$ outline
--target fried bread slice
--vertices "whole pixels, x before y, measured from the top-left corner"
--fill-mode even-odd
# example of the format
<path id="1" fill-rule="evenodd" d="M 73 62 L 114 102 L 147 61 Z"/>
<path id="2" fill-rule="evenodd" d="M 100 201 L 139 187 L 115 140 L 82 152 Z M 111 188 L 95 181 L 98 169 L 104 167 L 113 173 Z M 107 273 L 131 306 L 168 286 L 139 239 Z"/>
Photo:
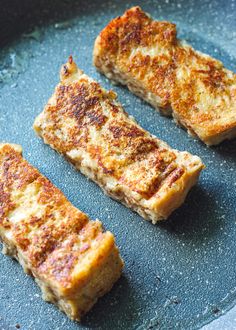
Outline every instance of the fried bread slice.
<path id="1" fill-rule="evenodd" d="M 4 246 L 4 252 L 18 260 L 26 273 L 32 274 L 42 291 L 44 299 L 56 305 L 72 319 L 77 320 L 92 307 L 99 297 L 108 292 L 120 276 L 123 265 L 118 249 L 115 244 L 114 237 L 110 232 L 104 232 L 100 221 L 90 221 L 88 217 L 69 202 L 61 191 L 57 188 L 36 169 L 23 159 L 20 146 L 11 144 L 0 144 L 0 238 Z"/>
<path id="2" fill-rule="evenodd" d="M 135 94 L 139 96 L 165 115 L 172 115 L 176 122 L 187 129 L 188 133 L 199 138 L 208 145 L 215 145 L 226 139 L 236 138 L 236 74 L 225 68 L 221 62 L 207 55 L 195 50 L 189 45 L 178 39 L 175 24 L 163 21 L 155 21 L 139 7 L 133 7 L 125 12 L 122 16 L 114 19 L 104 28 L 95 41 L 94 50 L 94 63 L 97 69 L 113 81 L 126 85 Z"/>
<path id="3" fill-rule="evenodd" d="M 142 217 L 155 223 L 159 220 L 165 219 L 178 207 L 182 204 L 189 190 L 196 182 L 203 165 L 199 157 L 172 149 L 165 143 L 141 128 L 124 110 L 118 101 L 115 93 L 104 89 L 95 81 L 83 73 L 76 65 L 71 57 L 61 70 L 61 81 L 41 114 L 35 119 L 34 128 L 37 134 L 43 138 L 44 142 L 62 154 L 84 174 L 94 181 L 109 195 L 139 213 Z"/>

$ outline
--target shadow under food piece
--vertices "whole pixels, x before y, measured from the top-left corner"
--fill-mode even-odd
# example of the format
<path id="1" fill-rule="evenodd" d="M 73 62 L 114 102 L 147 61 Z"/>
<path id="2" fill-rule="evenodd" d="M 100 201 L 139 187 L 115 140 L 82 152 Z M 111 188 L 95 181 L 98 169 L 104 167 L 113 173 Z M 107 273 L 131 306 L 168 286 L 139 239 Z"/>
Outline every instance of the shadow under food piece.
<path id="1" fill-rule="evenodd" d="M 206 236 L 210 238 L 212 236 L 216 235 L 219 231 L 219 223 L 217 223 L 217 217 L 216 210 L 217 212 L 216 201 L 216 193 L 217 187 L 213 189 L 205 189 L 198 185 L 194 186 L 188 195 L 184 204 L 179 209 L 175 211 L 167 221 L 162 223 L 161 226 L 165 229 L 176 234 L 181 237 L 180 234 L 184 234 L 186 239 L 187 238 L 194 241 L 200 244 Z"/>
<path id="2" fill-rule="evenodd" d="M 82 326 L 85 326 L 94 329 L 99 327 L 101 329 L 131 329 L 133 325 L 137 323 L 138 312 L 139 308 L 139 304 L 135 297 L 134 290 L 131 285 L 128 279 L 123 274 L 118 282 L 114 286 L 110 292 L 98 300 L 98 301 L 92 309 L 82 320 Z"/>
<path id="3" fill-rule="evenodd" d="M 214 147 L 214 150 L 222 156 L 227 160 L 234 162 L 236 162 L 236 138 L 233 140 L 228 140 L 223 142 L 219 145 Z"/>

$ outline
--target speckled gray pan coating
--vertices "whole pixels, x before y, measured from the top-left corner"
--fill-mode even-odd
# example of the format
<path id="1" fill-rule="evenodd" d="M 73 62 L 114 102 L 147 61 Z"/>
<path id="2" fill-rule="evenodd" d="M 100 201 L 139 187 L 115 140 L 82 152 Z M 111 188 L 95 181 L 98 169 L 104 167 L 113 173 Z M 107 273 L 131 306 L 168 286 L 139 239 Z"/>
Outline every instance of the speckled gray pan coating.
<path id="1" fill-rule="evenodd" d="M 21 1 L 6 1 L 0 12 L 0 43 L 6 45 L 0 49 L 0 140 L 22 144 L 25 157 L 64 192 L 74 204 L 93 218 L 100 218 L 108 229 L 114 233 L 126 264 L 123 276 L 110 293 L 100 300 L 80 325 L 72 322 L 55 307 L 42 301 L 39 290 L 30 277 L 23 274 L 21 267 L 9 258 L 0 255 L 0 329 L 14 329 L 17 323 L 25 330 L 122 329 L 196 329 L 216 318 L 236 303 L 236 141 L 228 142 L 214 148 L 208 148 L 200 142 L 191 138 L 170 119 L 162 117 L 152 108 L 120 86 L 113 87 L 127 111 L 134 116 L 143 127 L 169 143 L 172 147 L 199 155 L 207 166 L 197 186 L 192 190 L 183 206 L 173 214 L 167 223 L 155 226 L 139 218 L 137 214 L 105 196 L 97 186 L 71 167 L 68 163 L 36 137 L 31 127 L 36 115 L 40 113 L 58 81 L 60 66 L 71 53 L 80 67 L 107 88 L 111 88 L 111 83 L 98 73 L 92 65 L 93 40 L 110 19 L 133 5 L 142 5 L 142 1 L 63 1 Z M 235 0 L 221 1 L 143 1 L 143 8 L 157 19 L 177 22 L 180 37 L 185 39 L 197 49 L 210 54 L 223 61 L 227 68 L 236 71 L 236 7 Z M 230 322 L 233 330 L 236 326 L 232 316 Z"/>

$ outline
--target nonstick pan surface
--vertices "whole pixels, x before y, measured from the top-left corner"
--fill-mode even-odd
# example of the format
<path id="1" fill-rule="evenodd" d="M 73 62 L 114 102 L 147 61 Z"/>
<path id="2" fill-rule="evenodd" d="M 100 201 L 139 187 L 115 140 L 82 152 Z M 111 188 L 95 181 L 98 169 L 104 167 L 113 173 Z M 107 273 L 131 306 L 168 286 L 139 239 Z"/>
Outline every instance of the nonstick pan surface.
<path id="1" fill-rule="evenodd" d="M 175 125 L 171 119 L 160 116 L 153 108 L 120 86 L 114 86 L 94 69 L 92 62 L 92 51 L 95 37 L 111 18 L 122 14 L 126 8 L 138 4 L 158 20 L 170 20 L 177 24 L 179 37 L 185 39 L 197 49 L 222 60 L 226 67 L 236 71 L 236 4 L 234 0 L 222 1 L 110 1 L 1 1 L 0 28 L 0 140 L 22 144 L 25 158 L 36 167 L 64 192 L 71 202 L 85 212 L 93 219 L 100 218 L 106 229 L 114 233 L 126 265 L 123 275 L 109 294 L 102 298 L 80 324 L 71 321 L 54 306 L 43 301 L 39 289 L 31 277 L 27 276 L 16 262 L 5 256 L 0 255 L 0 329 L 33 329 L 37 330 L 110 329 L 197 329 L 219 317 L 236 304 L 236 299 L 236 141 L 226 142 L 219 146 L 210 148 L 188 136 L 186 132 Z M 110 199 L 92 182 L 88 180 L 55 152 L 34 135 L 32 127 L 35 116 L 40 113 L 59 80 L 59 69 L 71 53 L 84 72 L 96 79 L 105 87 L 114 89 L 125 109 L 146 129 L 179 150 L 187 150 L 200 156 L 206 165 L 198 184 L 191 191 L 184 205 L 175 212 L 167 222 L 154 226 L 120 204 Z M 236 329 L 234 313 L 228 321 L 229 328 Z"/>

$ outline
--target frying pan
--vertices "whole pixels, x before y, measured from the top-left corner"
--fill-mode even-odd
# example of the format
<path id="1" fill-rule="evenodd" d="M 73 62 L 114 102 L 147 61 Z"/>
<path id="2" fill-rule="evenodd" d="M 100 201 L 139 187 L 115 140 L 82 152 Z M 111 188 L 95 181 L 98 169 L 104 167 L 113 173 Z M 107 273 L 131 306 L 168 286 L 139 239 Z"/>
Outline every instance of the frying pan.
<path id="1" fill-rule="evenodd" d="M 4 256 L 0 256 L 0 328 L 5 330 L 19 328 L 28 330 L 69 329 L 197 329 L 212 321 L 205 329 L 236 329 L 235 312 L 225 313 L 236 304 L 236 251 L 235 247 L 236 225 L 236 141 L 228 141 L 216 147 L 210 148 L 188 136 L 185 131 L 175 125 L 171 119 L 160 116 L 155 110 L 120 86 L 114 86 L 95 70 L 92 64 L 92 51 L 95 37 L 111 18 L 122 14 L 126 8 L 138 4 L 158 20 L 170 20 L 177 24 L 179 37 L 185 39 L 197 49 L 218 58 L 229 68 L 235 71 L 236 67 L 236 5 L 234 1 L 194 1 L 104 1 L 49 1 L 15 1 L 1 1 L 0 20 L 0 140 L 21 144 L 26 158 L 63 191 L 72 203 L 93 218 L 100 218 L 106 228 L 114 233 L 126 265 L 123 275 L 108 295 L 99 300 L 95 307 L 86 315 L 80 324 L 71 321 L 55 307 L 43 301 L 39 290 L 32 278 L 24 274 L 20 266 L 14 261 Z M 59 69 L 71 53 L 84 71 L 96 79 L 106 88 L 113 88 L 127 111 L 146 129 L 179 150 L 187 150 L 200 156 L 206 165 L 198 184 L 192 189 L 185 202 L 170 218 L 167 222 L 154 226 L 123 206 L 105 196 L 97 186 L 71 167 L 66 161 L 36 137 L 31 127 L 35 117 L 42 109 L 59 79 Z"/>

